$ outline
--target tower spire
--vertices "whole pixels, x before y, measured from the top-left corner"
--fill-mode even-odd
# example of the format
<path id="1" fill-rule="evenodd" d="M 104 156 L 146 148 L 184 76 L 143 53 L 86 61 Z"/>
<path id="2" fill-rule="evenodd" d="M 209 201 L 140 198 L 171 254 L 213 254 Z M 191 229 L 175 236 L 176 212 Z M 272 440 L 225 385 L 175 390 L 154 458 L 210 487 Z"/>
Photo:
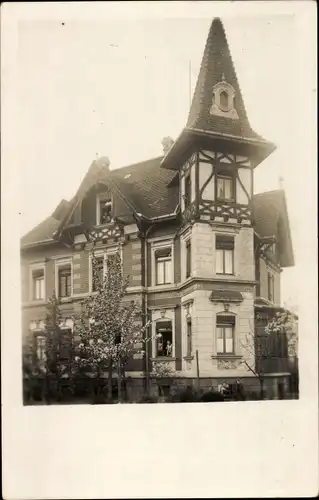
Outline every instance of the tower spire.
<path id="1" fill-rule="evenodd" d="M 233 136 L 260 139 L 262 138 L 253 131 L 249 123 L 241 91 L 222 22 L 220 18 L 215 18 L 212 22 L 207 39 L 189 114 L 187 124 L 188 128 L 198 129 L 210 132 L 230 134 Z M 219 96 L 222 94 L 223 90 L 229 92 L 229 102 L 219 103 Z M 225 94 L 221 97 L 225 98 Z"/>

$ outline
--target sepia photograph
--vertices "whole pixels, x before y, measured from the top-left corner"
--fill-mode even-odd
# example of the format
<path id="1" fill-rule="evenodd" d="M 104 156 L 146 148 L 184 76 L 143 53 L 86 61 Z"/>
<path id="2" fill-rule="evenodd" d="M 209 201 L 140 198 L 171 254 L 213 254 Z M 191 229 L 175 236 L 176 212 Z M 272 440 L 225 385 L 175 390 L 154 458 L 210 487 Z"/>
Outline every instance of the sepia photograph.
<path id="1" fill-rule="evenodd" d="M 278 179 L 274 190 L 267 177 L 268 157 L 276 163 L 276 134 L 264 138 L 251 124 L 245 101 L 253 102 L 257 109 L 260 107 L 254 88 L 243 92 L 223 19 L 216 17 L 209 21 L 153 20 L 154 37 L 168 45 L 152 51 L 152 43 L 147 44 L 148 22 L 139 21 L 141 45 L 148 47 L 148 56 L 141 49 L 132 56 L 159 60 L 159 64 L 175 75 L 171 98 L 168 84 L 166 89 L 168 102 L 175 97 L 177 81 L 182 85 L 180 108 L 183 108 L 184 121 L 174 115 L 174 105 L 166 127 L 178 132 L 173 136 L 158 137 L 158 153 L 121 165 L 114 143 L 109 154 L 108 122 L 115 122 L 118 148 L 129 148 L 125 158 L 129 158 L 130 142 L 136 138 L 138 143 L 152 135 L 152 122 L 146 121 L 144 129 L 119 129 L 119 116 L 130 113 L 131 100 L 134 99 L 133 111 L 155 121 L 163 119 L 158 104 L 150 113 L 144 110 L 148 96 L 131 90 L 132 64 L 122 55 L 134 53 L 134 47 L 125 46 L 124 26 L 118 23 L 118 33 L 110 36 L 107 25 L 77 26 L 72 23 L 46 23 L 35 27 L 33 23 L 21 27 L 23 66 L 33 56 L 34 74 L 28 75 L 20 87 L 25 97 L 30 97 L 23 116 L 40 124 L 41 116 L 59 140 L 61 132 L 53 108 L 61 110 L 61 118 L 70 124 L 78 114 L 83 114 L 82 132 L 84 137 L 92 132 L 86 122 L 100 120 L 99 151 L 93 150 L 94 138 L 89 137 L 92 160 L 80 181 L 77 162 L 67 157 L 48 185 L 39 189 L 53 189 L 54 199 L 60 199 L 50 214 L 40 206 L 29 216 L 42 220 L 21 237 L 23 404 L 222 402 L 298 398 L 298 302 L 289 303 L 281 284 L 296 265 L 290 220 L 293 199 L 288 200 L 281 165 L 277 165 Z M 177 64 L 168 46 L 173 33 L 200 32 L 203 44 L 195 62 L 184 46 Z M 41 84 L 35 78 L 43 62 L 46 75 L 41 77 L 44 83 L 49 79 L 47 109 L 31 108 L 34 88 Z M 254 20 L 253 29 L 266 30 L 269 36 L 278 36 L 278 24 Z M 230 25 L 234 40 L 245 30 L 245 23 Z M 242 72 L 250 67 L 249 54 L 241 53 L 239 62 Z M 52 138 L 39 131 L 45 142 L 33 167 L 36 175 L 42 149 Z M 259 82 L 267 81 L 269 69 L 260 63 Z M 118 104 L 107 107 L 101 92 L 112 92 L 112 100 Z M 63 188 L 65 170 L 73 176 L 70 189 Z M 77 57 L 76 41 L 85 46 L 81 59 Z M 258 170 L 263 176 L 257 192 L 254 183 Z M 81 92 L 85 83 L 89 97 L 81 103 Z M 86 66 L 102 39 L 98 56 Z M 267 39 L 254 42 L 262 48 Z M 62 118 L 63 110 L 75 115 Z M 84 84 L 76 83 L 80 71 Z M 153 85 L 150 75 L 143 85 Z M 90 32 L 94 33 L 93 40 L 85 42 Z M 53 144 L 57 149 L 63 147 L 58 141 Z"/>

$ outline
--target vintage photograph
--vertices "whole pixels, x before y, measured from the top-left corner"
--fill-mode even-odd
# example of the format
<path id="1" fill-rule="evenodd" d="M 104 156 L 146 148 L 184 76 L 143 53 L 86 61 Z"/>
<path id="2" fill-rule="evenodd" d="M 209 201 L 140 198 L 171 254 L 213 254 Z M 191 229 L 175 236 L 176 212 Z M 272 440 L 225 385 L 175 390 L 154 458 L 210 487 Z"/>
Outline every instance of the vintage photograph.
<path id="1" fill-rule="evenodd" d="M 284 31 L 289 44 L 291 33 L 290 19 L 268 22 L 267 18 L 235 20 L 213 16 L 209 19 L 169 19 L 84 23 L 68 21 L 26 22 L 20 27 L 20 94 L 25 132 L 25 164 L 21 178 L 22 190 L 29 201 L 21 220 L 21 276 L 23 405 L 61 405 L 187 403 L 299 399 L 298 352 L 298 285 L 294 274 L 298 264 L 295 253 L 296 210 L 291 179 L 287 178 L 290 157 L 285 158 L 284 129 L 290 128 L 287 101 L 294 88 L 282 86 L 292 64 L 288 51 L 277 76 L 269 54 L 286 50 L 277 43 Z"/>

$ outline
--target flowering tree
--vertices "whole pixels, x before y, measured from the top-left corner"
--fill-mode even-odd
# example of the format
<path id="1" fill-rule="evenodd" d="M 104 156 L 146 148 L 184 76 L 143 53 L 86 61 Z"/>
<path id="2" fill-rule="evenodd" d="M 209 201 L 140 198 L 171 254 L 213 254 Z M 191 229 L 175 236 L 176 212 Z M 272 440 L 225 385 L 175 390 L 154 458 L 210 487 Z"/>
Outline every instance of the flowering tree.
<path id="1" fill-rule="evenodd" d="M 37 386 L 41 379 L 44 383 L 43 389 L 48 402 L 52 396 L 59 399 L 62 395 L 62 388 L 63 380 L 67 378 L 71 381 L 72 369 L 72 337 L 69 331 L 61 329 L 61 325 L 62 317 L 60 309 L 60 303 L 54 292 L 48 303 L 44 329 L 31 339 L 31 350 L 25 349 L 23 354 L 23 371 L 25 376 L 28 380 L 31 391 Z"/>
<path id="2" fill-rule="evenodd" d="M 75 359 L 77 365 L 90 372 L 91 376 L 96 383 L 95 388 L 99 390 L 101 377 L 108 372 L 108 400 L 112 400 L 112 385 L 113 369 L 117 369 L 118 391 L 119 399 L 121 399 L 121 386 L 125 373 L 124 368 L 128 360 L 132 358 L 134 353 L 144 353 L 143 347 L 145 342 L 144 333 L 149 324 L 142 325 L 141 311 L 135 302 L 131 300 L 127 305 L 124 301 L 129 280 L 123 276 L 120 252 L 108 257 L 106 272 L 104 276 L 93 253 L 92 258 L 93 282 L 95 293 L 85 299 L 82 303 L 82 311 L 75 319 L 75 332 L 80 338 L 77 355 Z"/>
<path id="3" fill-rule="evenodd" d="M 170 362 L 161 361 L 157 361 L 152 363 L 152 370 L 150 374 L 151 378 L 155 379 L 157 383 L 159 391 L 161 396 L 164 396 L 163 392 L 163 388 L 159 382 L 160 380 L 165 378 L 169 379 L 173 378 L 175 373 L 173 370 Z"/>
<path id="4" fill-rule="evenodd" d="M 267 362 L 275 358 L 287 358 L 289 351 L 296 349 L 296 337 L 293 326 L 295 321 L 295 316 L 290 312 L 285 310 L 277 313 L 264 327 L 262 336 L 257 333 L 255 326 L 248 331 L 243 339 L 241 339 L 241 343 L 243 350 L 243 358 L 240 364 L 244 364 L 248 371 L 252 372 L 258 379 L 260 386 L 260 397 L 264 399 L 264 388 L 265 376 L 267 372 Z M 256 319 L 261 319 L 258 315 Z"/>
<path id="5" fill-rule="evenodd" d="M 60 302 L 54 293 L 48 302 L 44 333 L 45 337 L 45 354 L 42 363 L 43 369 L 45 376 L 47 393 L 51 394 L 56 392 L 58 399 L 62 394 L 62 388 L 63 380 L 68 379 L 70 385 L 72 381 L 73 365 L 73 350 L 72 331 L 61 328 L 62 316 L 60 309 Z"/>

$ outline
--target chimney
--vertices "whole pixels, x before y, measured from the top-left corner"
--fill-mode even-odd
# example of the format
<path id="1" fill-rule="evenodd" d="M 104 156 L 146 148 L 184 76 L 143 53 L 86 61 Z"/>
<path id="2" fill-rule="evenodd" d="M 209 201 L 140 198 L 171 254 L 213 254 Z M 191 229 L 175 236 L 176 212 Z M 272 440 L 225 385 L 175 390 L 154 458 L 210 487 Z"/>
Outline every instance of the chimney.
<path id="1" fill-rule="evenodd" d="M 96 159 L 96 164 L 100 169 L 104 169 L 109 170 L 110 162 L 109 158 L 104 156 Z"/>
<path id="2" fill-rule="evenodd" d="M 164 137 L 161 143 L 163 147 L 163 152 L 165 156 L 171 148 L 174 143 L 174 140 L 170 137 Z"/>

